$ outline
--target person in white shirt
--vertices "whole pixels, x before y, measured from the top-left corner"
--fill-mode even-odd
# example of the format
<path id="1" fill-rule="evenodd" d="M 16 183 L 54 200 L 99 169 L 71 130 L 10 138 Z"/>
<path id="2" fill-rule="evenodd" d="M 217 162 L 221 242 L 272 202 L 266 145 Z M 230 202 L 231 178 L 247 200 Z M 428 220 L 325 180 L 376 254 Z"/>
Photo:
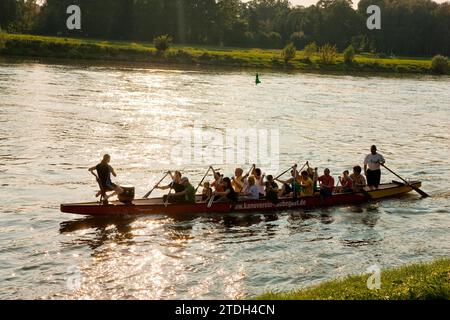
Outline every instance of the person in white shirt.
<path id="1" fill-rule="evenodd" d="M 255 168 L 252 172 L 253 176 L 255 180 L 255 184 L 259 191 L 259 193 L 261 196 L 261 197 L 265 195 L 265 186 L 264 179 L 265 175 L 263 175 L 261 169 L 257 168 Z"/>
<path id="2" fill-rule="evenodd" d="M 248 178 L 248 185 L 244 193 L 245 194 L 238 199 L 242 200 L 258 200 L 260 197 L 259 189 L 258 188 L 255 184 L 255 178 L 252 176 Z"/>
<path id="3" fill-rule="evenodd" d="M 377 148 L 374 144 L 371 148 L 371 153 L 366 156 L 364 162 L 364 171 L 367 178 L 367 184 L 370 190 L 378 189 L 380 183 L 381 177 L 381 173 L 380 166 L 385 163 L 385 159 L 381 154 L 377 153 Z"/>

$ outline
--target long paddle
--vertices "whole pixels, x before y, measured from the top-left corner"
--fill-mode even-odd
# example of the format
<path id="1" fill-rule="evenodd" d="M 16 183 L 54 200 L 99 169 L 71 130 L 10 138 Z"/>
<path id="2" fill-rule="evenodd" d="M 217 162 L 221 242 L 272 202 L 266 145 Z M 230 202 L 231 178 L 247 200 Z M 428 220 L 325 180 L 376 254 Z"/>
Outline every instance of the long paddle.
<path id="1" fill-rule="evenodd" d="M 169 198 L 171 194 L 173 188 L 172 186 L 169 190 L 169 193 L 167 195 L 166 202 L 165 200 L 164 206 L 167 207 L 169 203 Z"/>
<path id="2" fill-rule="evenodd" d="M 207 176 L 209 172 L 212 168 L 212 166 L 210 166 L 200 182 L 195 190 L 196 193 L 198 189 L 200 187 Z"/>
<path id="3" fill-rule="evenodd" d="M 289 171 L 292 170 L 296 169 L 298 167 L 297 164 L 293 164 L 295 165 L 286 170 L 282 173 L 277 176 L 277 177 L 273 179 L 275 180 L 279 180 L 278 179 Z M 299 172 L 301 172 L 305 167 L 306 166 L 310 163 L 308 162 L 306 162 L 300 170 L 296 170 Z"/>
<path id="4" fill-rule="evenodd" d="M 207 207 L 207 208 L 211 208 L 212 205 L 214 201 L 215 196 L 216 195 L 212 194 L 208 202 Z"/>
<path id="5" fill-rule="evenodd" d="M 292 170 L 297 167 L 297 164 L 293 164 L 295 165 L 291 167 L 282 173 L 280 174 L 275 178 L 273 179 L 276 180 L 278 179 L 289 171 Z"/>
<path id="6" fill-rule="evenodd" d="M 146 194 L 145 194 L 143 198 L 148 198 L 150 195 L 154 190 L 155 189 L 157 188 L 162 181 L 166 178 L 169 173 L 168 171 L 161 180 Z"/>
<path id="7" fill-rule="evenodd" d="M 380 162 L 381 166 L 382 166 L 397 177 L 402 180 L 405 184 L 409 186 L 417 192 L 424 197 L 429 197 L 431 196 L 417 187 L 412 185 L 403 178 L 401 177 L 390 169 L 383 164 L 381 163 Z"/>
<path id="8" fill-rule="evenodd" d="M 309 161 L 307 161 L 300 170 L 297 171 L 300 173 L 301 173 L 303 169 L 307 166 L 309 167 Z"/>

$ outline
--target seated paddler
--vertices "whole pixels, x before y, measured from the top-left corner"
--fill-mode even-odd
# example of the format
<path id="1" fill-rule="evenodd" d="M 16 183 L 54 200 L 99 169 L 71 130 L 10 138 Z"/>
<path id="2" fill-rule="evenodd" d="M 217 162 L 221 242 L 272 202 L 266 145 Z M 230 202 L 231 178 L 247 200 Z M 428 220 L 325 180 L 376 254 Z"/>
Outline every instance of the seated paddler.
<path id="1" fill-rule="evenodd" d="M 165 203 L 166 201 L 170 203 L 195 203 L 196 199 L 195 195 L 196 191 L 195 189 L 189 181 L 190 180 L 186 177 L 182 177 L 179 184 L 183 186 L 183 190 L 178 192 L 172 193 L 170 193 L 162 198 Z"/>
<path id="2" fill-rule="evenodd" d="M 165 190 L 169 189 L 169 194 L 171 195 L 170 202 L 174 203 L 175 202 L 183 202 L 184 200 L 184 195 L 180 194 L 185 190 L 185 186 L 182 182 L 182 176 L 181 172 L 177 171 L 175 171 L 173 175 L 171 171 L 168 171 L 168 172 L 172 179 L 171 183 L 165 186 L 161 186 L 157 185 L 155 187 L 156 189 Z M 167 195 L 163 197 L 163 201 L 166 202 L 167 198 Z M 171 193 L 173 189 L 174 193 Z M 176 196 L 174 195 L 178 195 L 178 197 Z"/>

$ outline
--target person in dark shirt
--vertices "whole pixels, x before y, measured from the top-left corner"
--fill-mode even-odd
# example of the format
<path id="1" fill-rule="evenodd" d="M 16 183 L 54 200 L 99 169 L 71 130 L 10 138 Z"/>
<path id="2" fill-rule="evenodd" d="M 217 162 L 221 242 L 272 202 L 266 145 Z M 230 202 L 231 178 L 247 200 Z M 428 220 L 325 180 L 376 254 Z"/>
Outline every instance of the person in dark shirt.
<path id="1" fill-rule="evenodd" d="M 266 199 L 270 200 L 272 202 L 277 203 L 278 201 L 278 194 L 279 190 L 278 185 L 274 180 L 273 176 L 271 175 L 270 175 L 266 177 L 265 188 Z"/>
<path id="2" fill-rule="evenodd" d="M 88 169 L 96 178 L 102 190 L 96 195 L 99 196 L 103 192 L 114 191 L 114 193 L 108 196 L 105 193 L 105 199 L 106 201 L 111 197 L 115 195 L 119 195 L 123 193 L 123 189 L 119 186 L 115 184 L 111 181 L 111 173 L 115 177 L 117 176 L 113 168 L 109 164 L 111 158 L 109 154 L 105 154 L 101 162 L 95 166 Z M 94 172 L 94 169 L 97 173 L 97 176 Z"/>
<path id="3" fill-rule="evenodd" d="M 163 190 L 172 189 L 177 193 L 180 192 L 184 191 L 185 188 L 183 184 L 181 183 L 182 175 L 179 171 L 175 171 L 173 175 L 170 171 L 168 172 L 172 179 L 172 182 L 169 184 L 165 186 L 160 186 L 156 185 L 155 188 Z"/>
<path id="4" fill-rule="evenodd" d="M 184 187 L 183 191 L 177 192 L 176 193 L 167 195 L 165 200 L 166 200 L 170 203 L 194 203 L 196 202 L 195 189 L 189 181 L 190 180 L 186 177 L 182 177 L 180 181 L 180 184 Z"/>
<path id="5" fill-rule="evenodd" d="M 175 194 L 179 194 L 185 191 L 185 187 L 182 182 L 182 175 L 179 171 L 175 171 L 173 175 L 169 170 L 169 173 L 172 179 L 172 181 L 169 185 L 163 186 L 155 186 L 156 189 L 167 190 L 167 189 L 174 190 Z M 184 199 L 184 195 L 180 195 L 179 197 L 172 195 L 171 194 L 170 198 L 170 202 L 182 202 Z M 163 198 L 164 203 L 168 199 L 166 194 Z"/>
<path id="6" fill-rule="evenodd" d="M 222 187 L 223 191 L 219 192 L 216 191 L 214 194 L 215 195 L 218 202 L 237 202 L 238 199 L 237 194 L 234 189 L 232 185 L 231 179 L 227 177 L 224 177 L 222 181 Z"/>

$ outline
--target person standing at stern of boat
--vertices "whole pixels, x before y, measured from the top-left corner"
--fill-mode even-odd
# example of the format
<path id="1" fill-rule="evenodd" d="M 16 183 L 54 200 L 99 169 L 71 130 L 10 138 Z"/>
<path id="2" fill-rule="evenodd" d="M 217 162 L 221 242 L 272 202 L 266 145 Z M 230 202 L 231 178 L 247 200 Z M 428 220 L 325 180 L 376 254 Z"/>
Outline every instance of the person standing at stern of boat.
<path id="1" fill-rule="evenodd" d="M 366 156 L 364 162 L 364 172 L 367 178 L 367 184 L 370 190 L 378 189 L 381 179 L 381 172 L 380 168 L 381 164 L 385 164 L 385 160 L 383 156 L 377 152 L 377 147 L 373 144 L 371 148 L 371 153 Z"/>
<path id="2" fill-rule="evenodd" d="M 118 177 L 117 176 L 113 168 L 109 165 L 111 158 L 109 154 L 105 154 L 101 162 L 95 166 L 88 169 L 92 174 L 95 169 L 97 171 L 98 177 L 97 177 L 99 185 L 104 192 L 113 191 L 115 192 L 109 196 L 105 195 L 105 199 L 106 201 L 111 197 L 115 195 L 119 195 L 123 193 L 123 189 L 119 186 L 111 182 L 111 173 L 114 177 Z"/>

